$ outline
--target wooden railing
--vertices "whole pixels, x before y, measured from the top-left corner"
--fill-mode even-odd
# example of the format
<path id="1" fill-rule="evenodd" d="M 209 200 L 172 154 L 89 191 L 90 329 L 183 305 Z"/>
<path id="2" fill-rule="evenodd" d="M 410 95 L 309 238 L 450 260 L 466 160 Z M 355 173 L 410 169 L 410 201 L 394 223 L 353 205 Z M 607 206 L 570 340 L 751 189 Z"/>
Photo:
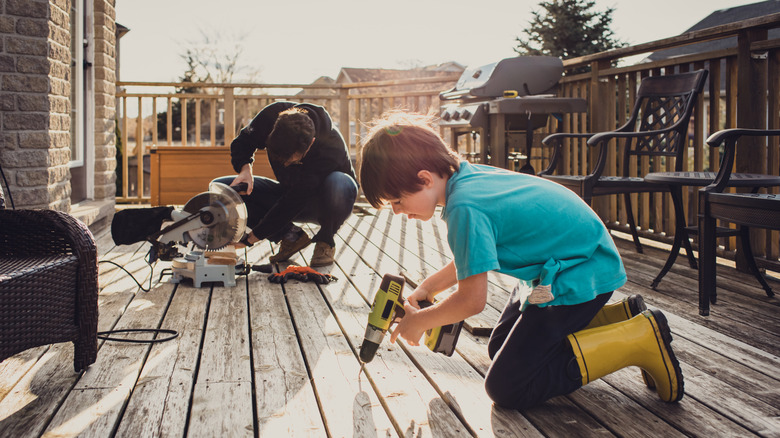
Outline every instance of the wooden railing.
<path id="1" fill-rule="evenodd" d="M 636 89 L 642 78 L 704 68 L 709 70 L 708 86 L 697 105 L 691 123 L 689 146 L 685 156 L 687 171 L 718 170 L 719 152 L 711 153 L 705 142 L 710 133 L 729 127 L 780 128 L 780 39 L 768 39 L 767 30 L 780 27 L 780 13 L 689 33 L 661 40 L 563 61 L 567 73 L 587 65 L 590 73 L 566 74 L 561 82 L 558 95 L 586 98 L 590 107 L 587 114 L 566 114 L 560 123 L 552 117 L 547 127 L 536 133 L 531 165 L 536 169 L 545 169 L 550 152 L 539 145 L 539 139 L 560 127 L 567 132 L 598 132 L 614 129 L 625 121 L 634 103 Z M 117 95 L 119 112 L 120 144 L 129 146 L 122 149 L 122 187 L 116 202 L 148 202 L 142 165 L 137 167 L 132 178 L 128 174 L 128 163 L 133 159 L 140 163 L 153 145 L 224 146 L 266 104 L 279 99 L 316 103 L 326 107 L 349 144 L 354 159 L 358 155 L 360 138 L 365 132 L 367 122 L 389 109 L 402 109 L 422 112 L 439 111 L 439 91 L 449 89 L 458 77 L 351 84 L 207 84 L 120 82 Z M 639 194 L 632 200 L 641 236 L 669 243 L 674 232 L 674 211 L 668 194 Z M 743 148 L 737 153 L 737 171 L 779 174 L 778 163 L 780 155 L 777 140 L 773 140 L 764 148 Z M 699 42 L 721 40 L 736 37 L 736 47 L 715 51 L 628 65 L 627 58 Z M 780 239 L 777 232 L 757 232 L 752 243 L 760 265 L 780 268 Z M 621 197 L 610 196 L 595 198 L 593 206 L 612 229 L 627 231 L 626 216 Z M 572 174 L 588 174 L 593 157 L 584 142 L 567 144 L 562 172 Z M 166 131 L 158 132 L 156 123 L 143 129 L 143 114 L 157 114 L 158 110 L 166 111 Z M 696 187 L 684 193 L 689 224 L 695 224 L 697 216 Z M 620 173 L 620 144 L 610 144 L 610 162 L 605 172 Z M 631 171 L 639 175 L 652 171 L 674 169 L 673 161 L 662 164 L 641 164 Z M 724 241 L 723 255 L 734 257 L 735 240 Z M 173 117 L 175 104 L 187 108 L 175 127 Z M 175 93 L 176 87 L 197 89 L 197 93 Z M 130 117 L 135 117 L 134 135 L 129 135 Z M 194 118 L 195 124 L 187 123 L 187 118 Z"/>
<path id="2" fill-rule="evenodd" d="M 150 201 L 148 166 L 150 148 L 158 146 L 208 146 L 213 147 L 229 145 L 239 130 L 249 122 L 260 109 L 272 102 L 282 100 L 313 103 L 324 106 L 329 112 L 349 145 L 353 160 L 358 155 L 360 138 L 365 134 L 368 122 L 390 109 L 438 113 L 440 91 L 452 87 L 459 76 L 455 74 L 442 77 L 349 84 L 221 84 L 146 82 L 119 82 L 117 96 L 119 139 L 117 203 L 145 203 Z M 165 127 L 164 131 L 158 128 L 158 117 Z M 177 88 L 191 91 L 184 93 L 176 92 Z M 145 166 L 136 165 L 146 161 Z"/>

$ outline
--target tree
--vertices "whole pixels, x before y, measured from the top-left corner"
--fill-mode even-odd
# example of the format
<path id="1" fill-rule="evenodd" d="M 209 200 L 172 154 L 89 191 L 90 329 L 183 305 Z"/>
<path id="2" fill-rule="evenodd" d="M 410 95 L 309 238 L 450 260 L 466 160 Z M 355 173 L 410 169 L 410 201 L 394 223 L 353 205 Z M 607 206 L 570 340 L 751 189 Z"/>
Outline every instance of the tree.
<path id="1" fill-rule="evenodd" d="M 573 58 L 624 46 L 628 44 L 617 39 L 611 29 L 613 8 L 608 8 L 602 12 L 592 11 L 596 1 L 578 0 L 553 0 L 540 3 L 541 11 L 532 11 L 533 19 L 529 23 L 530 27 L 523 31 L 528 38 L 516 37 L 517 45 L 514 50 L 520 55 L 539 55 L 556 56 L 564 59 Z"/>
<path id="2" fill-rule="evenodd" d="M 193 94 L 197 93 L 210 94 L 214 92 L 213 88 L 209 89 L 208 84 L 219 83 L 230 83 L 237 79 L 247 82 L 254 82 L 259 75 L 259 71 L 239 64 L 245 47 L 240 43 L 246 39 L 245 35 L 227 36 L 218 31 L 205 31 L 200 29 L 200 40 L 192 40 L 185 43 L 184 53 L 179 56 L 186 62 L 186 69 L 178 81 L 195 84 L 203 84 L 203 86 L 196 86 L 176 87 L 175 94 Z M 182 107 L 180 99 L 172 102 L 171 119 L 173 128 L 172 141 L 180 141 L 182 137 L 181 129 Z M 194 130 L 195 122 L 195 104 L 194 100 L 188 100 L 186 110 L 188 115 L 186 128 L 189 133 Z M 167 110 L 157 114 L 157 120 L 158 132 L 167 132 Z M 205 112 L 201 116 L 206 124 L 211 122 Z M 217 137 L 223 136 L 222 127 L 217 126 Z M 235 76 L 244 73 L 240 79 Z"/>

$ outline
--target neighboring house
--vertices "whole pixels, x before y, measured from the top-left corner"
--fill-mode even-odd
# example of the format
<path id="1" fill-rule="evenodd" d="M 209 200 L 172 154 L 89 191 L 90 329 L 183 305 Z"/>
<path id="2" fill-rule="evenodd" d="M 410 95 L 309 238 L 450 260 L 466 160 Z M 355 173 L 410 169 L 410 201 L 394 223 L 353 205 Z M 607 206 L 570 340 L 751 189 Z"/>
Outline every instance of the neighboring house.
<path id="1" fill-rule="evenodd" d="M 0 162 L 9 187 L 2 187 L 11 194 L 16 208 L 41 208 L 70 212 L 88 224 L 95 234 L 107 229 L 114 211 L 115 187 L 115 99 L 117 63 L 117 27 L 115 21 L 115 0 L 3 0 L 0 16 Z"/>
<path id="2" fill-rule="evenodd" d="M 341 69 L 336 79 L 336 84 L 365 83 L 378 82 L 392 80 L 415 79 L 441 77 L 447 77 L 461 74 L 465 69 L 465 67 L 455 62 L 448 62 L 448 63 L 404 70 L 392 69 L 370 68 L 351 68 L 345 67 Z M 434 90 L 442 90 L 441 82 L 433 84 L 424 84 L 409 86 L 390 86 L 379 88 L 373 88 L 360 90 L 360 93 L 375 93 L 380 90 L 385 92 L 390 91 L 408 91 L 413 88 L 415 91 Z"/>
<path id="3" fill-rule="evenodd" d="M 760 17 L 780 12 L 780 0 L 769 0 L 715 11 L 682 33 L 686 33 L 753 18 Z M 655 52 L 646 58 L 647 61 L 656 61 L 675 57 L 736 47 L 737 43 L 737 37 L 728 38 L 682 46 Z M 767 31 L 770 39 L 780 37 L 780 27 Z"/>
<path id="4" fill-rule="evenodd" d="M 398 69 L 364 68 L 341 68 L 335 82 L 339 84 L 358 84 L 385 83 L 385 85 L 373 87 L 357 88 L 349 91 L 353 94 L 388 95 L 400 95 L 411 92 L 422 92 L 429 91 L 436 95 L 440 92 L 454 86 L 455 80 L 447 82 L 436 82 L 406 85 L 399 85 L 387 84 L 386 81 L 399 81 L 411 79 L 442 78 L 458 77 L 466 68 L 455 62 L 402 70 Z M 407 99 L 401 98 L 372 99 L 370 106 L 361 108 L 361 120 L 368 121 L 387 110 L 403 108 L 407 110 L 425 113 L 431 108 L 438 108 L 439 102 L 437 98 L 427 99 Z M 350 144 L 357 144 L 365 127 L 350 125 Z"/>

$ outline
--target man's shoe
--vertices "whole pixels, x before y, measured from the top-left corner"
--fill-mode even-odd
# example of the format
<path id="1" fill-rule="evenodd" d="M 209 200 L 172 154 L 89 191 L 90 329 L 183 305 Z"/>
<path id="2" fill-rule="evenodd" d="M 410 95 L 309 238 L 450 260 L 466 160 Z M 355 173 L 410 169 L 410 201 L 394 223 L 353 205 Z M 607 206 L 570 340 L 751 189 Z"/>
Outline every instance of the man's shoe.
<path id="1" fill-rule="evenodd" d="M 303 249 L 311 243 L 310 237 L 304 232 L 299 235 L 298 240 L 292 241 L 282 239 L 280 248 L 278 253 L 268 258 L 271 263 L 275 263 L 287 260 L 297 252 Z"/>
<path id="2" fill-rule="evenodd" d="M 310 264 L 311 267 L 327 266 L 332 264 L 334 262 L 334 258 L 335 248 L 324 242 L 317 242 L 315 245 L 314 252 Z"/>

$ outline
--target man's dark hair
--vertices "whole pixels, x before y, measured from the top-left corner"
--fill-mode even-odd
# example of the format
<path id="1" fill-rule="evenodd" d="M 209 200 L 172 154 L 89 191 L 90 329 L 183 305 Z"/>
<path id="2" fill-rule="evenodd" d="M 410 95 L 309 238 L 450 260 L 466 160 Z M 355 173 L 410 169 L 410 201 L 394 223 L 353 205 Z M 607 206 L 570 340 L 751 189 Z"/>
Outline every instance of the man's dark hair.
<path id="1" fill-rule="evenodd" d="M 269 157 L 274 160 L 283 162 L 287 160 L 295 153 L 304 153 L 310 146 L 314 137 L 315 131 L 315 127 L 313 121 L 307 114 L 305 109 L 295 107 L 284 111 L 279 114 L 273 128 L 266 141 L 266 147 Z"/>

